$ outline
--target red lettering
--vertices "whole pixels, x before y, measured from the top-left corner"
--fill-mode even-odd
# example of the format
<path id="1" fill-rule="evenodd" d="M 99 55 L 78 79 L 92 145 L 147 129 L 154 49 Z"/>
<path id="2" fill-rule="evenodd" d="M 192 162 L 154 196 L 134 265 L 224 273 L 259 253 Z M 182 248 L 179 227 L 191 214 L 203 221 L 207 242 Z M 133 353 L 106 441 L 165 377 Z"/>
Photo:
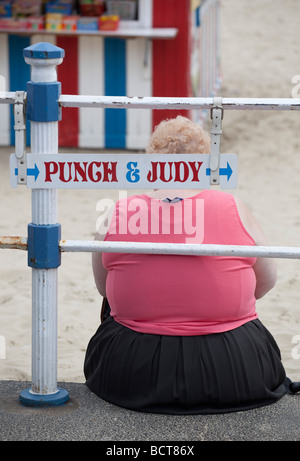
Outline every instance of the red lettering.
<path id="1" fill-rule="evenodd" d="M 45 182 L 52 182 L 52 175 L 59 174 L 59 181 L 65 183 L 72 182 L 86 182 L 91 181 L 95 183 L 102 181 L 105 182 L 118 182 L 117 175 L 117 162 L 99 162 L 95 161 L 89 162 L 56 162 L 52 161 L 50 162 L 45 162 Z M 100 170 L 101 165 L 103 168 L 103 174 Z"/>
<path id="2" fill-rule="evenodd" d="M 186 182 L 189 176 L 189 170 L 188 166 L 185 162 L 181 161 L 177 162 L 173 162 L 175 163 L 175 177 L 174 182 Z M 183 179 L 181 176 L 181 166 L 183 166 Z"/>
<path id="3" fill-rule="evenodd" d="M 191 168 L 193 173 L 193 177 L 192 182 L 199 182 L 199 178 L 198 174 L 202 164 L 204 163 L 202 162 L 188 162 Z M 198 168 L 196 168 L 196 163 L 198 163 Z"/>
<path id="4" fill-rule="evenodd" d="M 150 182 L 155 182 L 157 179 L 158 178 L 157 171 L 158 162 L 151 162 L 152 170 L 152 172 L 150 169 L 147 175 L 147 180 Z M 151 176 L 151 172 L 152 174 L 152 178 Z"/>
<path id="5" fill-rule="evenodd" d="M 166 182 L 170 182 L 172 179 L 172 166 L 173 162 L 163 162 L 159 162 L 160 166 L 160 177 L 161 181 Z M 170 178 L 166 179 L 165 169 L 166 163 L 168 163 L 169 167 L 169 173 L 170 171 L 169 177 Z"/>
<path id="6" fill-rule="evenodd" d="M 101 176 L 102 178 L 101 172 L 97 171 L 95 175 L 94 172 L 94 168 L 93 170 L 94 165 L 99 168 L 101 166 L 101 162 L 96 162 L 94 161 L 90 163 L 88 167 L 88 173 L 89 179 L 93 182 L 98 182 L 101 180 Z"/>
<path id="7" fill-rule="evenodd" d="M 58 171 L 58 166 L 56 162 L 45 162 L 45 182 L 52 182 L 51 177 L 52 174 L 56 174 Z"/>
<path id="8" fill-rule="evenodd" d="M 103 168 L 103 182 L 117 182 L 117 178 L 116 171 L 117 162 L 102 162 Z M 109 163 L 111 164 L 111 168 L 108 167 Z M 111 179 L 109 179 L 108 175 L 111 175 Z"/>
<path id="9" fill-rule="evenodd" d="M 74 182 L 79 182 L 78 177 L 77 179 L 77 174 L 78 172 L 82 179 L 82 182 L 87 182 L 86 169 L 86 165 L 87 167 L 88 162 L 83 162 L 84 167 L 81 166 L 80 162 L 74 162 L 75 173 L 74 178 Z"/>
<path id="10" fill-rule="evenodd" d="M 65 168 L 66 162 L 58 162 L 59 164 L 59 169 L 60 173 L 59 176 L 59 180 L 63 182 L 68 182 L 72 180 L 72 174 L 71 170 L 72 166 L 72 162 L 67 162 L 67 163 L 69 167 L 69 177 L 67 180 L 65 177 Z"/>

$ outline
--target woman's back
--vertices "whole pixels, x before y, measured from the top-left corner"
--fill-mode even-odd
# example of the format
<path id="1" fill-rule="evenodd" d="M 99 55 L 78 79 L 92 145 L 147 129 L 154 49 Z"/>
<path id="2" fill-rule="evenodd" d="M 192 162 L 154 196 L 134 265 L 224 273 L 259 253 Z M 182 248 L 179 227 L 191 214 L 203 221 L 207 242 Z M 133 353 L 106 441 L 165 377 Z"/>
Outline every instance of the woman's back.
<path id="1" fill-rule="evenodd" d="M 256 258 L 170 255 L 104 253 L 103 263 L 108 272 L 106 287 L 112 315 L 116 321 L 139 332 L 172 335 L 199 335 L 228 331 L 258 317 L 255 310 L 255 291 L 256 281 L 253 269 Z M 109 230 L 104 240 L 117 241 L 181 243 L 193 243 L 237 245 L 256 245 L 242 224 L 233 195 L 218 191 L 205 190 L 192 197 L 171 204 L 145 195 L 129 197 L 117 203 Z"/>

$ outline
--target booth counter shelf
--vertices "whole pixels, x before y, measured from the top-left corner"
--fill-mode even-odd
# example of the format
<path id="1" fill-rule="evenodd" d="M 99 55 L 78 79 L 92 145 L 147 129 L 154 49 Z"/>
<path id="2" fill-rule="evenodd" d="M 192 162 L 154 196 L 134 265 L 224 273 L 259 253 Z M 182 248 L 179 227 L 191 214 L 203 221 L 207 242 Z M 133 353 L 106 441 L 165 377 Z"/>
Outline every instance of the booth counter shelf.
<path id="1" fill-rule="evenodd" d="M 163 39 L 174 39 L 177 35 L 178 29 L 176 28 L 120 28 L 116 31 L 88 30 L 50 30 L 42 29 L 44 30 L 24 29 L 0 29 L 0 33 L 20 35 L 25 35 L 29 36 L 37 34 L 42 35 L 58 35 L 79 36 L 83 35 L 94 36 L 113 37 L 124 38 L 128 39 L 131 38 Z"/>

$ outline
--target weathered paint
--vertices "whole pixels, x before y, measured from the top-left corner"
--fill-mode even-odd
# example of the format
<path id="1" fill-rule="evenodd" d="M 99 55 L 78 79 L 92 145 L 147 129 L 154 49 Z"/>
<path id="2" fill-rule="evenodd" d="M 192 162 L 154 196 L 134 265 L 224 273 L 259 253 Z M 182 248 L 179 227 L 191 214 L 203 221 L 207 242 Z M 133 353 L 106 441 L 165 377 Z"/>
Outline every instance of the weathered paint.
<path id="1" fill-rule="evenodd" d="M 160 254 L 204 255 L 242 257 L 258 257 L 296 259 L 300 259 L 300 248 L 296 247 L 290 247 L 252 246 L 232 245 L 198 244 L 183 244 L 161 243 L 127 242 L 84 241 L 76 240 L 60 240 L 59 245 L 62 252 L 99 252 L 122 253 L 137 253 Z"/>
<path id="2" fill-rule="evenodd" d="M 16 236 L 0 236 L 0 248 L 3 249 L 18 249 L 27 251 L 28 247 L 27 243 L 27 239 L 26 237 Z"/>

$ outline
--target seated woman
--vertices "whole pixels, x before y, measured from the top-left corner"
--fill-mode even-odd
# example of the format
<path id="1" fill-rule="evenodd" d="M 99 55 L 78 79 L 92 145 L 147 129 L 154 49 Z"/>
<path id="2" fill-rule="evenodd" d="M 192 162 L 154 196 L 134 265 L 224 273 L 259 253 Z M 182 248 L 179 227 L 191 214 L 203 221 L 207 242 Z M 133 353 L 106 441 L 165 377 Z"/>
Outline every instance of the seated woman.
<path id="1" fill-rule="evenodd" d="M 275 340 L 258 318 L 256 310 L 256 299 L 261 298 L 275 285 L 277 276 L 274 260 L 270 258 L 141 254 L 93 253 L 93 268 L 96 285 L 111 311 L 90 340 L 86 353 L 84 368 L 87 386 L 97 395 L 107 401 L 125 408 L 145 412 L 179 414 L 219 413 L 244 410 L 269 404 L 279 399 L 286 393 L 285 372 Z M 111 241 L 220 244 L 229 245 L 267 245 L 265 236 L 245 204 L 230 194 L 216 190 L 164 190 L 121 199 L 114 208 L 108 232 L 104 236 L 99 232 L 96 238 Z M 150 138 L 146 153 L 210 153 L 210 137 L 200 126 L 183 117 L 161 122 Z"/>

